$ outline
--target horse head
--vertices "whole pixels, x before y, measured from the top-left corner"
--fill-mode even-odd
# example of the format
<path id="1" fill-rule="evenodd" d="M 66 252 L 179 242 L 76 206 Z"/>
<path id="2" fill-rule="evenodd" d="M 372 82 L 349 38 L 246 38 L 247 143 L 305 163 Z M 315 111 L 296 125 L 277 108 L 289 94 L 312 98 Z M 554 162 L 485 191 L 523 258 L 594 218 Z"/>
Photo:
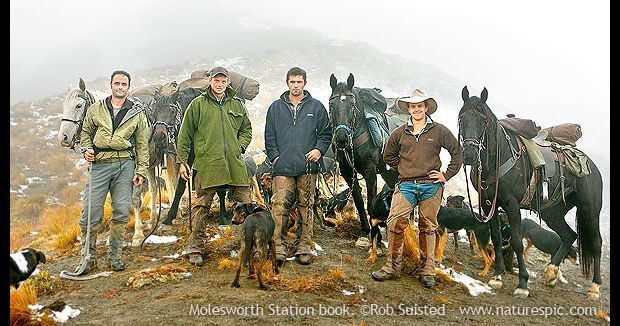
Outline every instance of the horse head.
<path id="1" fill-rule="evenodd" d="M 463 146 L 463 159 L 465 165 L 473 165 L 480 157 L 480 152 L 488 147 L 487 138 L 489 135 L 494 136 L 496 131 L 497 119 L 486 103 L 488 96 L 488 92 L 485 87 L 482 91 L 480 97 L 474 96 L 469 97 L 469 92 L 466 85 L 462 90 L 462 98 L 464 103 L 458 114 L 459 138 Z"/>
<path id="2" fill-rule="evenodd" d="M 357 109 L 356 98 L 353 92 L 354 80 L 354 76 L 350 74 L 346 83 L 342 82 L 338 82 L 333 73 L 330 77 L 330 84 L 332 91 L 329 100 L 329 114 L 331 123 L 334 127 L 332 143 L 335 149 L 339 149 L 352 148 L 352 142 L 355 131 L 355 125 Z"/>
<path id="3" fill-rule="evenodd" d="M 154 142 L 157 149 L 162 150 L 166 148 L 170 144 L 175 144 L 184 114 L 190 102 L 202 92 L 200 89 L 193 88 L 179 89 L 169 96 L 162 95 L 156 98 L 153 105 L 153 131 L 151 137 L 151 142 Z"/>
<path id="4" fill-rule="evenodd" d="M 65 97 L 63 105 L 63 113 L 58 136 L 61 146 L 73 149 L 77 142 L 79 144 L 79 134 L 81 131 L 83 121 L 87 108 L 95 102 L 95 98 L 92 93 L 87 90 L 85 83 L 80 77 L 79 79 L 79 87 L 76 89 L 69 90 Z"/>
<path id="5" fill-rule="evenodd" d="M 176 137 L 178 128 L 176 123 L 177 115 L 180 114 L 180 105 L 178 100 L 179 96 L 179 92 L 178 90 L 169 96 L 160 96 L 153 104 L 152 116 L 153 126 L 150 141 L 154 143 L 156 149 L 162 151 L 167 148 L 171 137 Z"/>

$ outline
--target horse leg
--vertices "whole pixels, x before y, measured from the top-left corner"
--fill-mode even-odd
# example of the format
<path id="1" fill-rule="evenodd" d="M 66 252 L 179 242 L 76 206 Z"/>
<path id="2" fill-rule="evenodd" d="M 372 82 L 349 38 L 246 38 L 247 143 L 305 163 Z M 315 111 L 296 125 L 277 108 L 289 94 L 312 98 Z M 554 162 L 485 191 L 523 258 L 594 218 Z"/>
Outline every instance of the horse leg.
<path id="1" fill-rule="evenodd" d="M 179 174 L 179 165 L 175 164 L 174 160 L 174 156 L 170 155 L 166 155 L 166 171 L 165 175 L 166 189 L 168 198 L 168 202 L 171 203 L 172 201 L 170 197 L 174 194 L 177 186 Z"/>
<path id="2" fill-rule="evenodd" d="M 577 238 L 577 233 L 571 229 L 564 219 L 566 214 L 572 207 L 572 205 L 558 205 L 558 206 L 541 211 L 540 215 L 550 229 L 557 233 L 561 240 L 560 248 L 552 255 L 550 263 L 543 269 L 545 284 L 549 286 L 554 286 L 557 281 L 559 266 L 563 260 L 566 254 L 571 248 L 573 243 Z"/>
<path id="3" fill-rule="evenodd" d="M 226 194 L 228 189 L 224 187 L 217 187 L 217 192 L 219 199 L 219 225 L 224 225 L 228 224 L 227 220 L 226 201 Z"/>
<path id="4" fill-rule="evenodd" d="M 150 217 L 147 223 L 147 229 L 151 230 L 153 228 L 158 216 L 158 210 L 159 208 L 157 204 L 159 189 L 156 178 L 155 173 L 155 169 L 158 167 L 156 167 L 147 170 L 147 176 L 150 195 Z"/>
<path id="5" fill-rule="evenodd" d="M 511 246 L 517 258 L 519 273 L 519 282 L 517 287 L 513 293 L 515 297 L 525 298 L 529 296 L 529 292 L 527 285 L 529 274 L 528 274 L 523 255 L 523 247 L 521 231 L 521 218 L 519 205 L 517 201 L 513 200 L 508 202 L 504 207 L 509 219 L 511 237 L 510 240 Z"/>
<path id="6" fill-rule="evenodd" d="M 162 222 L 163 224 L 172 225 L 172 221 L 176 218 L 180 201 L 182 197 L 185 192 L 186 186 L 186 181 L 180 178 L 177 180 L 177 184 L 174 195 L 174 199 L 172 200 L 170 208 L 168 211 L 166 219 Z"/>
<path id="7" fill-rule="evenodd" d="M 144 238 L 143 223 L 140 215 L 141 211 L 142 203 L 142 197 L 144 193 L 144 186 L 142 185 L 139 187 L 133 187 L 134 192 L 132 196 L 132 204 L 134 212 L 134 234 L 132 238 L 132 246 L 139 246 Z"/>
<path id="8" fill-rule="evenodd" d="M 366 214 L 364 201 L 361 192 L 361 187 L 357 179 L 353 181 L 352 194 L 357 211 L 358 215 L 360 219 L 360 225 L 361 229 L 356 245 L 365 249 L 370 245 L 368 238 L 370 230 L 368 219 Z"/>
<path id="9" fill-rule="evenodd" d="M 494 289 L 499 289 L 503 287 L 502 276 L 505 271 L 505 267 L 503 259 L 502 248 L 502 239 L 500 227 L 500 218 L 496 211 L 494 215 L 489 222 L 489 225 L 491 233 L 491 237 L 493 245 L 493 249 L 495 254 L 495 267 L 494 265 L 495 272 L 493 278 L 487 283 Z M 488 212 L 488 206 L 486 210 Z"/>

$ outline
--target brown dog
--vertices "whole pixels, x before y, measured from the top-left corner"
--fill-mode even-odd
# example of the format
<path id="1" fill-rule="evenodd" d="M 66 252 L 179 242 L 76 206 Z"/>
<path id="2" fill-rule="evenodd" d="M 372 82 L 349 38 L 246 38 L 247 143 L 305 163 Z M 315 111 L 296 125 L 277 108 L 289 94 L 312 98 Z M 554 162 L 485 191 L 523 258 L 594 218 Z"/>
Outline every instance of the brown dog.
<path id="1" fill-rule="evenodd" d="M 275 274 L 279 273 L 275 258 L 275 248 L 273 238 L 275 223 L 269 211 L 262 206 L 257 206 L 251 203 L 236 203 L 233 207 L 233 211 L 232 224 L 242 224 L 242 230 L 240 242 L 239 259 L 239 263 L 235 278 L 231 286 L 236 288 L 240 287 L 239 280 L 241 270 L 243 265 L 249 265 L 249 273 L 248 278 L 253 278 L 255 269 L 253 256 L 258 252 L 258 265 L 256 271 L 260 289 L 267 290 L 269 287 L 263 282 L 262 273 L 263 267 L 269 253 Z"/>

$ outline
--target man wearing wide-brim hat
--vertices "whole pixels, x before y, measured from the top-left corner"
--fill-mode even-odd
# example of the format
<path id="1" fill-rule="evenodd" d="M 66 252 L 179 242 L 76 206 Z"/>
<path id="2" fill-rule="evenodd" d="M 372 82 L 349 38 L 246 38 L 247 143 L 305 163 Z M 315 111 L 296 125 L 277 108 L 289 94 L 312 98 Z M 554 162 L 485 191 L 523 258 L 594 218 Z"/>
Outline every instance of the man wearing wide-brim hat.
<path id="1" fill-rule="evenodd" d="M 399 179 L 391 203 L 390 213 L 387 221 L 388 229 L 388 253 L 387 260 L 381 270 L 372 272 L 372 276 L 377 282 L 399 277 L 405 227 L 409 224 L 408 219 L 415 206 L 419 206 L 419 243 L 421 250 L 420 264 L 416 270 L 423 286 L 429 288 L 435 286 L 434 273 L 435 258 L 434 253 L 437 224 L 437 215 L 442 199 L 444 183 L 457 173 L 462 163 L 461 147 L 458 141 L 449 129 L 443 125 L 432 120 L 430 116 L 437 110 L 437 101 L 419 89 L 415 89 L 409 97 L 397 99 L 398 108 L 410 114 L 409 120 L 390 134 L 383 155 L 384 161 L 399 172 Z M 442 148 L 447 149 L 451 157 L 450 162 L 445 172 L 440 171 L 442 163 L 439 155 Z"/>

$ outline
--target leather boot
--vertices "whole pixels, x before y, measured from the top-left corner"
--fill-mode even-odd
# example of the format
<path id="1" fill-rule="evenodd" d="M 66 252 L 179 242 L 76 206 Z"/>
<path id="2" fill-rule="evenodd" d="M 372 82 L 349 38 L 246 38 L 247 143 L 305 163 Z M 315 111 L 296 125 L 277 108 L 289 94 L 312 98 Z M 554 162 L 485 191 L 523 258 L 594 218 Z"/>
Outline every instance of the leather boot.
<path id="1" fill-rule="evenodd" d="M 420 276 L 421 280 L 423 286 L 429 288 L 435 285 L 434 275 L 435 259 L 435 255 L 434 250 L 436 237 L 435 232 L 430 232 L 426 231 L 424 232 L 420 232 L 420 244 L 422 252 L 425 258 L 423 262 L 422 268 L 420 272 Z"/>
<path id="2" fill-rule="evenodd" d="M 404 239 L 404 233 L 388 232 L 388 244 L 387 261 L 383 266 L 381 270 L 373 272 L 371 274 L 374 279 L 378 281 L 382 281 L 398 277 L 400 273 L 400 266 L 402 258 L 402 250 Z"/>
<path id="3" fill-rule="evenodd" d="M 108 238 L 108 261 L 113 271 L 119 271 L 125 269 L 125 264 L 121 261 L 123 243 L 126 227 L 126 223 L 120 223 L 110 222 L 110 234 Z"/>
<path id="4" fill-rule="evenodd" d="M 84 275 L 90 272 L 97 270 L 96 247 L 97 237 L 99 230 L 91 228 L 90 233 L 89 244 L 88 248 L 85 248 L 87 236 L 87 231 L 84 227 L 81 231 L 80 240 L 81 248 L 81 256 L 83 260 L 88 252 L 90 255 L 90 259 L 87 263 L 86 267 L 80 275 Z M 78 265 L 76 272 L 80 269 Z"/>
<path id="5" fill-rule="evenodd" d="M 208 223 L 207 218 L 207 210 L 205 206 L 199 205 L 193 206 L 192 215 L 192 231 L 189 238 L 187 252 L 189 256 L 188 263 L 198 266 L 204 266 L 204 261 L 202 256 L 204 249 L 204 240 L 206 237 L 205 229 Z"/>

